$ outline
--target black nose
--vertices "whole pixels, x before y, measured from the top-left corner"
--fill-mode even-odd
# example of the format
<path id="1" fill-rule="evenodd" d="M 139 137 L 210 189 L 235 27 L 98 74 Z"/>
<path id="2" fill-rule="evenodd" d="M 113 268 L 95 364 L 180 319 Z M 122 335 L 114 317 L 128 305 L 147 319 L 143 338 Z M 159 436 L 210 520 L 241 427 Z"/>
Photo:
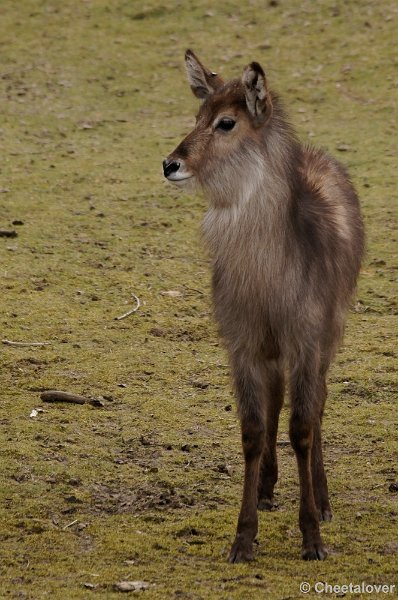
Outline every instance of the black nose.
<path id="1" fill-rule="evenodd" d="M 170 174 L 178 171 L 180 167 L 180 163 L 178 161 L 165 159 L 163 162 L 163 166 L 164 176 L 167 178 Z"/>

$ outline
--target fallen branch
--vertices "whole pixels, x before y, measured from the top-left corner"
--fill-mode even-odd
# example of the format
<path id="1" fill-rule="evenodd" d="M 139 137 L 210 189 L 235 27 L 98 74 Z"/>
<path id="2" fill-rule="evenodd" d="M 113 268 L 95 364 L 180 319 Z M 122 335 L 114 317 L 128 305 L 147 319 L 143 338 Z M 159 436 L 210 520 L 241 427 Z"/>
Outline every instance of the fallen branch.
<path id="1" fill-rule="evenodd" d="M 69 523 L 63 527 L 63 530 L 65 530 L 74 525 L 78 522 L 78 519 L 75 519 L 75 520 Z"/>
<path id="2" fill-rule="evenodd" d="M 121 320 L 127 317 L 136 312 L 140 308 L 141 302 L 140 304 L 140 299 L 134 294 L 132 294 L 132 296 L 136 303 L 136 306 L 132 309 L 121 315 L 122 316 L 115 317 L 115 320 Z"/>
<path id="3" fill-rule="evenodd" d="M 50 342 L 24 342 L 12 341 L 7 339 L 3 339 L 2 342 L 3 344 L 16 347 L 39 347 L 43 346 L 50 345 Z"/>
<path id="4" fill-rule="evenodd" d="M 0 230 L 0 237 L 13 238 L 17 237 L 18 233 L 14 230 Z"/>
<path id="5" fill-rule="evenodd" d="M 89 404 L 96 407 L 100 407 L 104 406 L 103 402 L 98 399 L 88 398 L 83 396 L 72 394 L 72 393 L 54 390 L 49 390 L 41 393 L 40 397 L 42 401 L 49 403 L 53 403 L 57 402 L 64 403 L 69 403 L 82 405 L 85 404 Z"/>
<path id="6" fill-rule="evenodd" d="M 78 404 L 84 404 L 89 402 L 89 399 L 82 396 L 76 395 L 66 392 L 59 391 L 53 390 L 49 390 L 41 393 L 41 399 L 45 402 L 62 402 Z"/>

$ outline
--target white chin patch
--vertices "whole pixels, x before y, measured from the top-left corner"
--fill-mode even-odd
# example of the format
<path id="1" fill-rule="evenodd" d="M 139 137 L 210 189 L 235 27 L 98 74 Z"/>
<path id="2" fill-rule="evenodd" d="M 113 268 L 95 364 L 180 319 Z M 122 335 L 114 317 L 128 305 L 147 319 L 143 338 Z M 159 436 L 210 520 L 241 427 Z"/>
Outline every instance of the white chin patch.
<path id="1" fill-rule="evenodd" d="M 174 172 L 176 173 L 171 173 L 167 178 L 169 181 L 178 185 L 183 185 L 188 182 L 188 180 L 192 179 L 193 175 L 191 173 L 187 172 Z"/>

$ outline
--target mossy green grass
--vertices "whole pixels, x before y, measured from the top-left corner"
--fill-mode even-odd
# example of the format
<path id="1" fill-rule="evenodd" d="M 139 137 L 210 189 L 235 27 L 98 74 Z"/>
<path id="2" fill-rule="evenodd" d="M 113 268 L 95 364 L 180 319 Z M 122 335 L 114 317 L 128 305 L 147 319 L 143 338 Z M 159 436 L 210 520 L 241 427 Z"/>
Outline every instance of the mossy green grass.
<path id="1" fill-rule="evenodd" d="M 17 238 L 0 238 L 1 272 L 1 339 L 30 343 L 47 342 L 42 346 L 1 346 L 1 524 L 0 597 L 64 600 L 119 597 L 115 582 L 141 580 L 150 584 L 143 597 L 157 599 L 299 599 L 301 582 L 397 584 L 397 346 L 398 282 L 396 165 L 396 7 L 393 1 L 290 0 L 274 2 L 145 1 L 3 0 L 0 7 L 0 95 L 1 99 L 0 230 L 15 230 Z M 196 106 L 184 76 L 183 52 L 191 46 L 208 65 L 228 78 L 237 75 L 248 61 L 257 60 L 264 66 L 271 85 L 281 93 L 302 140 L 325 147 L 347 165 L 360 195 L 367 232 L 367 249 L 356 298 L 348 321 L 344 344 L 332 369 L 324 424 L 325 456 L 335 520 L 321 526 L 330 554 L 324 563 L 304 563 L 300 558 L 297 473 L 294 456 L 287 442 L 288 405 L 283 410 L 278 449 L 281 476 L 276 491 L 278 510 L 260 515 L 259 543 L 253 564 L 231 566 L 226 562 L 239 508 L 243 472 L 239 430 L 226 357 L 211 315 L 209 260 L 200 238 L 200 222 L 207 205 L 203 198 L 178 192 L 162 180 L 161 161 L 193 125 Z M 42 403 L 39 391 L 52 388 L 103 398 L 103 407 Z M 114 320 L 134 305 L 133 293 L 142 301 L 139 310 L 124 320 Z"/>

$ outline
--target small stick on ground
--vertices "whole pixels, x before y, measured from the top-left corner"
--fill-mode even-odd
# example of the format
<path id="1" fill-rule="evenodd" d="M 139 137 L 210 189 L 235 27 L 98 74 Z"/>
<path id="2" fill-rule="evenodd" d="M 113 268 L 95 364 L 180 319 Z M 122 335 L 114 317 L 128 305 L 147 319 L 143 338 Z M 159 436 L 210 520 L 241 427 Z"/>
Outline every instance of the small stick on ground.
<path id="1" fill-rule="evenodd" d="M 41 393 L 41 399 L 45 402 L 62 402 L 78 404 L 84 404 L 90 401 L 88 398 L 66 392 L 54 390 L 49 390 Z"/>
<path id="2" fill-rule="evenodd" d="M 0 237 L 13 238 L 17 237 L 18 233 L 14 230 L 0 230 Z"/>
<path id="3" fill-rule="evenodd" d="M 3 339 L 2 342 L 3 344 L 16 347 L 39 347 L 43 346 L 50 345 L 50 342 L 26 342 L 12 341 L 7 339 Z"/>
<path id="4" fill-rule="evenodd" d="M 134 294 L 132 294 L 132 296 L 136 303 L 136 306 L 132 309 L 121 315 L 122 316 L 115 317 L 115 320 L 121 320 L 127 317 L 136 312 L 140 308 L 141 302 L 140 304 L 140 299 Z"/>
<path id="5" fill-rule="evenodd" d="M 89 404 L 95 407 L 103 407 L 104 403 L 99 399 L 93 398 L 89 398 L 82 396 L 66 392 L 55 390 L 48 390 L 41 393 L 40 397 L 44 402 L 51 403 L 57 403 L 55 402 L 65 403 L 80 404 L 78 405 Z"/>
<path id="6" fill-rule="evenodd" d="M 70 527 L 77 523 L 78 521 L 78 519 L 75 519 L 75 520 L 69 523 L 63 527 L 63 530 L 65 530 Z"/>

